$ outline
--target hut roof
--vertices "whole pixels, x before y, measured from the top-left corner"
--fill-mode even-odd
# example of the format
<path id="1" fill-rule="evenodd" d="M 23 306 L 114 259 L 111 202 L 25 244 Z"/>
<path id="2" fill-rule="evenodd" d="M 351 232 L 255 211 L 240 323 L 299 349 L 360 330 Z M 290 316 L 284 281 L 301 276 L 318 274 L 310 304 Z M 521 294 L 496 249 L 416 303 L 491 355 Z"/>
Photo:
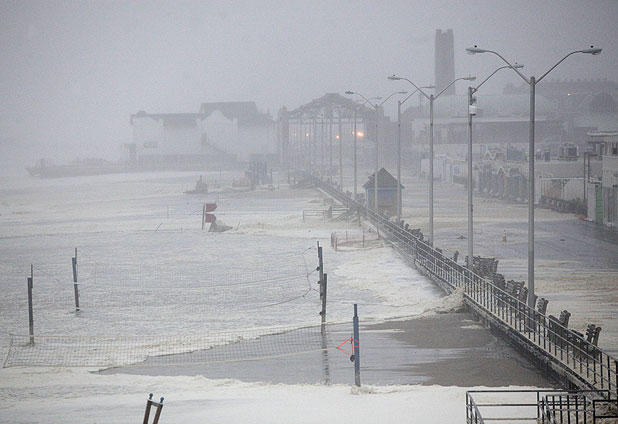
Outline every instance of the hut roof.
<path id="1" fill-rule="evenodd" d="M 388 171 L 382 168 L 378 172 L 378 188 L 388 188 L 397 189 L 397 181 Z M 363 186 L 363 188 L 368 189 L 374 189 L 375 185 L 374 179 L 375 173 L 370 175 L 368 180 Z M 402 190 L 404 187 L 402 184 L 401 186 Z"/>

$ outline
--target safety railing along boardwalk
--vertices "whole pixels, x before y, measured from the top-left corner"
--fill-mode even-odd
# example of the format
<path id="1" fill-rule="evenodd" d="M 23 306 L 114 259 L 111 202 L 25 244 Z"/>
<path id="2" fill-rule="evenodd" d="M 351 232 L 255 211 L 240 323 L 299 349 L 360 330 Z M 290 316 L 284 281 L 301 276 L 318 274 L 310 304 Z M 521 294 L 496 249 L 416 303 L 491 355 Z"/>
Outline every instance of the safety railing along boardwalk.
<path id="1" fill-rule="evenodd" d="M 470 390 L 466 392 L 466 424 L 480 424 L 492 422 L 556 424 L 589 424 L 614 423 L 618 415 L 617 409 L 618 401 L 609 391 L 597 391 L 591 390 L 575 391 L 521 389 L 517 390 Z"/>
<path id="2" fill-rule="evenodd" d="M 316 186 L 349 208 L 355 208 L 359 214 L 373 223 L 388 241 L 421 272 L 427 275 L 447 293 L 463 289 L 465 302 L 473 312 L 488 324 L 506 334 L 511 340 L 530 353 L 557 375 L 569 381 L 573 387 L 605 391 L 618 395 L 618 360 L 585 339 L 579 334 L 569 329 L 542 313 L 528 306 L 525 302 L 442 254 L 440 250 L 433 247 L 386 217 L 368 209 L 364 206 L 336 188 L 314 176 L 307 175 Z"/>

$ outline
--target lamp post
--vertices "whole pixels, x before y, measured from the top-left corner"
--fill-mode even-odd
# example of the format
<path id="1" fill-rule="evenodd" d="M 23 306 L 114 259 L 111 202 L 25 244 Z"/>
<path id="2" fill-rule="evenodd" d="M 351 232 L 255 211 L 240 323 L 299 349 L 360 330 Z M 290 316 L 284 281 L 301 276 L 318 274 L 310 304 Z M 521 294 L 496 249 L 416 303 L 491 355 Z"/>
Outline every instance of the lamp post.
<path id="1" fill-rule="evenodd" d="M 528 304 L 530 308 L 535 308 L 534 259 L 534 208 L 535 186 L 534 176 L 535 132 L 535 93 L 536 85 L 548 74 L 571 55 L 578 53 L 597 55 L 601 53 L 602 49 L 591 46 L 590 48 L 573 51 L 569 53 L 556 63 L 547 71 L 538 78 L 525 76 L 501 55 L 495 51 L 483 49 L 474 46 L 466 49 L 469 54 L 490 53 L 497 56 L 517 73 L 530 87 L 530 117 L 529 140 L 529 174 L 528 179 L 529 181 L 528 216 Z"/>
<path id="2" fill-rule="evenodd" d="M 358 197 L 357 192 L 357 137 L 358 133 L 357 128 L 357 111 L 366 105 L 368 101 L 375 100 L 379 100 L 382 98 L 378 96 L 379 97 L 373 97 L 365 101 L 360 105 L 354 109 L 353 114 L 353 130 L 354 134 L 353 145 L 354 154 L 353 152 L 354 166 L 354 191 L 353 189 L 354 196 L 354 200 L 357 200 Z"/>
<path id="3" fill-rule="evenodd" d="M 373 104 L 367 98 L 361 94 L 357 92 L 349 91 L 344 92 L 349 95 L 356 94 L 363 98 L 365 102 L 371 104 L 375 108 L 376 114 L 376 124 L 375 128 L 376 132 L 376 158 L 374 180 L 374 208 L 377 213 L 379 213 L 378 206 L 378 183 L 379 161 L 379 110 L 382 105 L 389 99 L 396 94 L 407 94 L 407 91 L 396 91 L 392 93 L 384 99 L 381 103 L 377 103 Z M 368 198 L 367 201 L 368 204 Z"/>
<path id="4" fill-rule="evenodd" d="M 456 82 L 460 80 L 473 81 L 477 78 L 472 76 L 457 78 L 450 83 L 437 94 L 428 95 L 419 87 L 410 80 L 406 78 L 393 75 L 388 77 L 389 80 L 403 80 L 408 82 L 416 88 L 423 96 L 429 100 L 430 106 L 430 147 L 429 172 L 430 176 L 429 201 L 429 220 L 430 232 L 429 241 L 431 245 L 433 245 L 434 239 L 433 210 L 434 174 L 433 170 L 434 166 L 434 145 L 433 141 L 434 113 L 434 101 L 450 87 Z"/>
<path id="5" fill-rule="evenodd" d="M 499 71 L 503 69 L 522 69 L 523 65 L 516 64 L 512 66 L 503 66 L 496 69 L 491 74 L 475 87 L 468 87 L 468 152 L 467 157 L 468 179 L 467 195 L 468 199 L 468 268 L 472 271 L 473 259 L 473 190 L 472 167 L 472 126 L 473 116 L 476 115 L 476 109 L 474 105 L 475 100 L 474 95 L 480 88 L 486 82 Z"/>
<path id="6" fill-rule="evenodd" d="M 411 93 L 403 100 L 398 100 L 398 133 L 397 164 L 397 195 L 398 199 L 397 216 L 397 225 L 401 221 L 402 207 L 401 177 L 401 111 L 401 106 L 414 94 L 420 90 L 416 89 Z M 432 89 L 436 86 L 424 86 L 423 88 L 428 89 Z"/>

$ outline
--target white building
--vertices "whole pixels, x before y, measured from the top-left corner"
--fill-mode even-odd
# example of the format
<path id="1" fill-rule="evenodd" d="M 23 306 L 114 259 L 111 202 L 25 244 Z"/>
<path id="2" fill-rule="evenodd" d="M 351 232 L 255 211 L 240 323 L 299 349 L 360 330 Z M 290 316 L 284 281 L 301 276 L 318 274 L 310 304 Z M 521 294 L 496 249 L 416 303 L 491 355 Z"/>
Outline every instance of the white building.
<path id="1" fill-rule="evenodd" d="M 588 184 L 587 195 L 588 193 L 588 219 L 611 226 L 618 227 L 618 131 L 606 131 L 602 132 L 587 133 L 594 138 L 602 138 L 603 142 L 601 151 L 602 159 L 602 176 L 601 181 Z"/>
<path id="2" fill-rule="evenodd" d="M 219 102 L 219 103 L 202 103 L 199 113 L 179 113 L 151 114 L 141 111 L 131 116 L 130 120 L 133 130 L 133 142 L 127 146 L 129 151 L 129 160 L 141 167 L 165 169 L 198 169 L 208 166 L 230 164 L 237 161 L 250 161 L 254 160 L 276 162 L 277 152 L 276 123 L 268 114 L 260 112 L 254 102 Z"/>
<path id="3" fill-rule="evenodd" d="M 236 156 L 237 160 L 244 161 L 258 160 L 276 162 L 278 152 L 276 130 L 276 123 L 269 114 L 260 112 L 254 102 L 218 102 L 214 103 L 203 103 L 200 108 L 200 129 L 204 144 Z"/>
<path id="4" fill-rule="evenodd" d="M 201 115 L 193 113 L 150 114 L 141 111 L 136 114 L 132 115 L 130 119 L 133 131 L 133 142 L 129 147 L 130 160 L 144 167 L 157 168 L 190 168 L 201 164 L 205 161 L 206 150 L 201 141 L 201 134 L 200 127 Z"/>

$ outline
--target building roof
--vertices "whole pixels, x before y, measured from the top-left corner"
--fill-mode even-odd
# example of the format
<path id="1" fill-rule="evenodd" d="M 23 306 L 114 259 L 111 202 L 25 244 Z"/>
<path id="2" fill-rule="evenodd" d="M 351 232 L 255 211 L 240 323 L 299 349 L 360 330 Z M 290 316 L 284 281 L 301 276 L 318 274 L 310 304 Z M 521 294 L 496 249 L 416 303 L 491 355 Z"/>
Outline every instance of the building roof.
<path id="1" fill-rule="evenodd" d="M 327 118 L 332 116 L 335 109 L 338 115 L 347 118 L 352 118 L 355 109 L 357 112 L 357 118 L 364 119 L 373 118 L 375 111 L 362 103 L 358 103 L 351 98 L 343 96 L 338 93 L 326 93 L 326 94 L 298 107 L 290 112 L 290 117 L 294 118 L 298 118 L 310 116 L 321 116 Z"/>
<path id="2" fill-rule="evenodd" d="M 203 115 L 199 113 L 177 113 L 155 114 L 150 114 L 140 110 L 139 112 L 130 116 L 130 123 L 132 126 L 135 118 L 149 118 L 157 121 L 162 120 L 164 126 L 173 126 L 180 127 L 184 126 L 189 127 L 193 127 L 197 125 L 197 119 L 203 118 Z"/>
<path id="3" fill-rule="evenodd" d="M 574 117 L 574 123 L 575 127 L 594 128 L 598 131 L 616 131 L 618 128 L 618 114 L 614 113 L 584 113 Z"/>
<path id="4" fill-rule="evenodd" d="M 378 172 L 378 188 L 388 188 L 397 189 L 397 181 L 388 171 L 382 168 Z M 370 175 L 368 180 L 363 186 L 363 188 L 368 189 L 372 189 L 375 187 L 374 178 L 375 173 Z M 402 184 L 401 186 L 402 189 L 405 188 Z"/>
<path id="5" fill-rule="evenodd" d="M 218 111 L 229 120 L 237 119 L 239 126 L 258 126 L 262 125 L 273 124 L 274 122 L 268 113 L 263 113 L 258 110 L 255 102 L 249 101 L 243 102 L 222 102 L 202 103 L 200 109 L 200 114 L 205 118 L 211 115 L 213 112 Z"/>
<path id="6" fill-rule="evenodd" d="M 512 94 L 510 95 L 484 95 L 480 94 L 476 96 L 477 98 L 477 106 L 480 113 L 478 118 L 501 117 L 501 118 L 512 117 L 528 117 L 530 109 L 530 100 L 529 95 Z M 467 118 L 468 105 L 467 104 L 467 95 L 450 95 L 448 96 L 440 96 L 434 103 L 434 118 Z M 429 115 L 429 102 L 425 101 L 421 106 L 414 106 L 409 108 L 402 112 L 403 118 L 408 120 L 418 118 L 423 118 L 428 119 Z M 543 96 L 537 94 L 535 104 L 535 110 L 537 115 L 546 115 L 556 113 L 556 107 L 550 100 Z"/>

